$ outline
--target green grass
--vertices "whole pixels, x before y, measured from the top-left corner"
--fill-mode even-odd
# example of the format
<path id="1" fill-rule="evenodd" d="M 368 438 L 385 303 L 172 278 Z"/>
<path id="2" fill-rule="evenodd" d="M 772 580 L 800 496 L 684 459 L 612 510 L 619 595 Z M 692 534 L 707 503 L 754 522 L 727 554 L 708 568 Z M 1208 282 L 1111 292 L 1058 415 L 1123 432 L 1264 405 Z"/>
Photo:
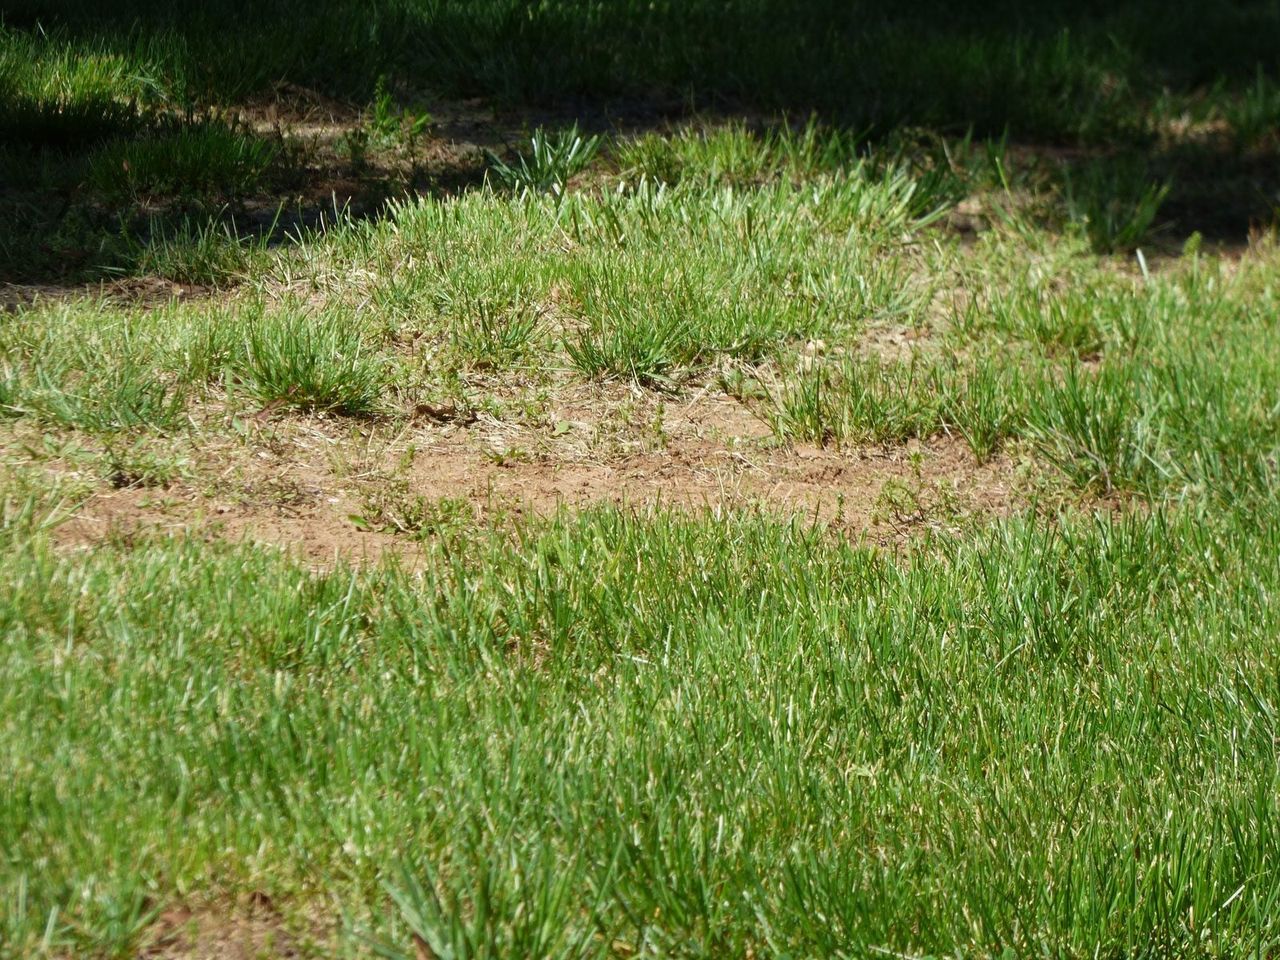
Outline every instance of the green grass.
<path id="1" fill-rule="evenodd" d="M 781 435 L 822 443 L 834 441 L 861 443 L 899 443 L 912 438 L 929 437 L 940 429 L 941 423 L 929 365 L 915 362 L 889 362 L 873 359 L 845 359 L 833 365 L 821 364 L 797 374 L 794 385 L 779 399 L 774 428 Z"/>
<path id="2" fill-rule="evenodd" d="M 157 218 L 148 223 L 145 239 L 128 237 L 126 247 L 135 272 L 144 276 L 153 276 L 179 283 L 200 284 L 215 287 L 230 286 L 249 277 L 256 262 L 260 262 L 266 246 L 266 237 L 241 237 L 236 229 L 234 220 L 208 219 L 187 216 L 172 226 Z"/>
<path id="3" fill-rule="evenodd" d="M 1148 177 L 1141 162 L 1109 160 L 1102 162 L 1093 162 L 1076 171 L 1067 170 L 1064 187 L 1067 216 L 1083 228 L 1096 251 L 1105 253 L 1136 248 L 1144 241 L 1171 189 L 1171 184 L 1152 182 Z"/>
<path id="4" fill-rule="evenodd" d="M 253 394 L 266 405 L 281 405 L 305 411 L 319 410 L 348 415 L 367 415 L 375 410 L 385 384 L 384 364 L 370 353 L 352 316 L 342 313 L 313 316 L 307 313 L 290 311 L 265 315 L 246 329 L 247 347 L 240 372 Z"/>
<path id="5" fill-rule="evenodd" d="M 759 109 L 821 110 L 853 121 L 966 127 L 971 122 L 994 134 L 1011 125 L 1019 135 L 1113 134 L 1142 127 L 1140 100 L 1167 88 L 1181 92 L 1222 78 L 1239 90 L 1254 81 L 1257 65 L 1272 66 L 1277 13 L 1266 4 L 1131 3 L 1104 11 L 1057 2 L 1039 5 L 922 3 L 907 9 L 879 0 L 846 3 L 818 0 L 801 7 L 769 0 L 731 9 L 707 0 L 679 3 L 560 1 L 530 7 L 512 0 L 430 3 L 419 0 L 384 0 L 363 4 L 276 0 L 248 23 L 234 4 L 220 2 L 182 11 L 152 0 L 113 14 L 81 0 L 65 0 L 53 8 L 28 1 L 10 4 L 7 13 L 13 28 L 65 31 L 65 44 L 97 45 L 146 68 L 162 90 L 176 96 L 242 98 L 282 79 L 368 99 L 382 75 L 410 79 L 414 84 L 517 100 L 682 96 L 736 100 Z"/>
<path id="6" fill-rule="evenodd" d="M 571 178 L 586 169 L 599 151 L 602 142 L 600 135 L 582 136 L 576 125 L 554 134 L 542 129 L 535 131 L 530 138 L 528 152 L 518 154 L 513 162 L 509 163 L 495 156 L 491 156 L 488 174 L 493 182 L 508 190 L 547 192 L 557 196 L 562 195 Z"/>
<path id="7" fill-rule="evenodd" d="M 412 931 L 441 956 L 786 955 L 1121 954 L 1252 955 L 1275 944 L 1276 867 L 1273 606 L 1279 526 L 1275 513 L 1158 513 L 1115 521 L 1014 519 L 967 540 L 937 539 L 895 557 L 762 517 L 696 518 L 601 511 L 492 537 L 481 530 L 430 553 L 420 578 L 392 569 L 314 575 L 268 552 L 165 541 L 65 557 L 32 530 L 40 511 L 17 507 L 6 528 L 4 743 L 5 924 L 10 953 L 83 947 L 111 954 L 128 951 L 162 891 L 257 889 L 280 901 L 336 896 L 354 929 L 413 956 Z"/>
<path id="8" fill-rule="evenodd" d="M 256 185 L 273 164 L 280 150 L 278 146 L 215 124 L 181 130 L 170 136 L 155 137 L 140 141 L 114 141 L 91 158 L 87 181 L 90 188 L 105 196 L 117 194 L 141 198 L 158 194 L 234 196 Z"/>
<path id="9" fill-rule="evenodd" d="M 0 35 L 0 173 L 7 178 L 0 264 L 23 280 L 56 263 L 203 287 L 168 301 L 119 289 L 14 307 L 0 329 L 0 958 L 139 956 L 171 907 L 231 915 L 246 901 L 273 905 L 276 934 L 307 956 L 483 958 L 1272 957 L 1280 946 L 1276 636 L 1280 559 L 1280 254 L 1273 236 L 1224 257 L 1200 236 L 1194 170 L 1212 157 L 1265 193 L 1276 11 L 1262 5 L 899 9 L 886 4 L 484 2 L 268 3 L 249 29 L 230 5 L 133 4 L 126 18 L 69 0 L 56 11 L 10 3 Z M 434 128 L 416 99 L 426 89 L 580 108 L 580 124 L 547 120 L 468 190 L 392 200 L 367 219 L 339 212 L 314 229 L 252 226 L 310 173 L 296 147 L 209 111 L 284 80 L 371 103 L 345 141 L 372 179 L 378 149 L 427 157 Z M 601 470 L 638 452 L 664 502 L 671 465 L 788 486 L 867 476 L 868 532 L 815 506 L 592 507 L 545 516 L 468 496 L 486 473 L 554 477 L 566 463 Z M 223 524 L 285 513 L 400 550 L 376 563 L 326 565 L 218 536 Z M 752 120 L 683 119 L 632 127 L 627 110 L 681 96 L 699 107 L 752 106 Z M 486 465 L 437 491 L 424 450 Z M 193 528 L 172 538 L 113 523 L 107 507 Z M 1063 159 L 1029 156 L 1025 136 L 1071 144 Z M 967 488 L 1002 505 L 966 511 Z"/>
<path id="10" fill-rule="evenodd" d="M 926 344 L 907 359 L 887 360 L 839 354 L 808 359 L 785 370 L 770 402 L 770 419 L 778 436 L 827 444 L 898 443 L 954 430 L 966 439 L 978 461 L 987 459 L 1008 440 L 1026 441 L 1079 487 L 1110 493 L 1119 489 L 1156 497 L 1187 495 L 1230 498 L 1271 489 L 1280 439 L 1279 408 L 1280 357 L 1260 331 L 1270 329 L 1275 289 L 1264 273 L 1232 275 L 1190 253 L 1182 265 L 1154 278 L 1133 280 L 1085 266 L 1087 259 L 1059 251 L 1064 260 L 1017 270 L 990 291 L 992 265 L 1001 263 L 1012 235 L 973 259 L 962 271 L 973 297 L 951 311 L 944 344 Z"/>
<path id="11" fill-rule="evenodd" d="M 1090 155 L 1064 178 L 1062 206 L 1100 251 L 1128 251 L 1162 228 L 1204 229 L 1239 238 L 1253 222 L 1273 219 L 1277 187 L 1269 155 L 1275 107 L 1274 42 L 1280 23 L 1266 4 L 1131 3 L 1102 13 L 1059 3 L 1022 7 L 928 3 L 904 11 L 881 0 L 810 2 L 803 10 L 766 0 L 733 10 L 702 0 L 683 4 L 560 0 L 531 7 L 509 0 L 465 3 L 386 0 L 365 4 L 276 0 L 247 20 L 234 4 L 219 2 L 188 11 L 149 1 L 118 14 L 68 0 L 55 5 L 9 4 L 0 35 L 0 178 L 22 189 L 0 199 L 0 275 L 21 279 L 97 279 L 112 271 L 146 271 L 126 237 L 159 206 L 176 227 L 192 214 L 211 225 L 224 205 L 291 198 L 301 186 L 330 187 L 333 159 L 308 156 L 315 143 L 260 134 L 229 121 L 223 109 L 301 86 L 368 105 L 359 124 L 343 132 L 345 171 L 373 196 L 396 195 L 415 185 L 451 183 L 456 172 L 431 170 L 432 119 L 420 106 L 427 91 L 552 108 L 564 122 L 545 123 L 511 157 L 490 157 L 494 186 L 561 193 L 603 145 L 598 129 L 584 134 L 566 110 L 620 118 L 668 114 L 676 103 L 717 114 L 742 108 L 760 119 L 706 130 L 696 123 L 674 138 L 641 131 L 609 152 L 627 176 L 667 183 L 689 179 L 747 186 L 772 178 L 846 169 L 862 159 L 866 144 L 914 144 L 899 160 L 912 169 L 917 217 L 955 205 L 973 173 L 947 148 L 920 150 L 916 140 L 1013 137 L 1016 142 L 1086 145 Z M 373 161 L 395 154 L 395 174 Z M 1131 155 L 1150 158 L 1150 170 L 1125 160 Z M 777 120 L 813 116 L 807 127 Z M 1222 126 L 1208 137 L 1194 126 Z"/>
<path id="12" fill-rule="evenodd" d="M 149 439 L 210 429 L 260 407 L 400 419 L 443 378 L 520 371 L 542 385 L 614 376 L 682 393 L 728 361 L 773 388 L 757 402 L 782 440 L 894 446 L 951 431 L 967 439 L 977 464 L 1013 447 L 1072 489 L 1133 500 L 1124 515 L 1032 511 L 882 551 L 802 520 L 749 512 L 707 514 L 603 509 L 489 526 L 465 503 L 428 501 L 394 478 L 372 490 L 354 528 L 392 532 L 425 551 L 419 562 L 317 572 L 266 548 L 132 537 L 77 554 L 52 545 L 51 532 L 83 494 L 20 468 L 6 472 L 0 538 L 0 628 L 6 636 L 0 691 L 0 949 L 7 955 L 131 956 L 168 903 L 264 893 L 325 952 L 507 956 L 1266 956 L 1277 941 L 1275 657 L 1277 385 L 1275 251 L 1262 247 L 1229 269 L 1195 251 L 1150 278 L 1121 274 L 1074 238 L 996 222 L 970 247 L 912 213 L 901 177 L 868 167 L 746 187 L 695 181 L 554 196 L 481 192 L 400 206 L 381 224 L 347 224 L 252 261 L 247 290 L 221 301 L 130 307 L 87 301 L 18 310 L 3 331 L 5 415 L 55 438 L 100 437 L 102 483 L 162 490 L 195 468 Z M 921 336 L 903 359 L 879 357 L 864 339 L 889 329 Z"/>

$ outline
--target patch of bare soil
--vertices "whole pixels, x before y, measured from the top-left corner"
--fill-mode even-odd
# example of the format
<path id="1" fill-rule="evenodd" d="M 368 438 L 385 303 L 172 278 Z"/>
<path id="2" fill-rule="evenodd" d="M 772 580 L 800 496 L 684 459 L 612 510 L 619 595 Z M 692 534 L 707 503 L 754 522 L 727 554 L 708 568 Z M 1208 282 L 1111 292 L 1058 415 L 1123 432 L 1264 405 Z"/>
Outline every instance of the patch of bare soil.
<path id="1" fill-rule="evenodd" d="M 424 452 L 413 465 L 411 488 L 433 498 L 464 496 L 477 503 L 493 502 L 513 504 L 544 515 L 563 507 L 580 508 L 600 503 L 718 509 L 758 505 L 780 514 L 797 514 L 852 529 L 876 527 L 897 513 L 899 522 L 915 516 L 923 523 L 940 485 L 954 485 L 942 495 L 952 495 L 955 512 L 1008 507 L 1009 493 L 1002 463 L 976 468 L 963 444 L 941 439 L 896 450 L 866 449 L 839 451 L 804 446 L 789 448 L 734 448 L 712 444 L 674 444 L 662 451 L 630 455 L 616 462 L 543 460 L 498 463 L 460 447 L 443 447 Z M 902 493 L 899 506 L 884 500 L 885 488 L 892 483 Z"/>
<path id="2" fill-rule="evenodd" d="M 836 527 L 850 535 L 888 543 L 920 531 L 956 525 L 967 518 L 1006 514 L 1020 505 L 1010 460 L 999 458 L 979 466 L 961 439 L 942 436 L 896 448 L 866 447 L 838 449 L 779 444 L 745 406 L 725 395 L 703 396 L 669 410 L 648 395 L 626 411 L 627 424 L 618 424 L 618 406 L 588 392 L 554 409 L 551 426 L 510 424 L 482 416 L 469 424 L 426 422 L 353 433 L 349 423 L 292 417 L 266 425 L 246 441 L 204 436 L 191 450 L 192 469 L 168 486 L 117 489 L 98 479 L 71 519 L 55 530 L 56 541 L 69 549 L 86 549 L 103 542 L 157 535 L 185 535 L 280 545 L 316 566 L 377 560 L 392 552 L 412 561 L 420 538 L 431 534 L 430 523 L 405 523 L 403 517 L 430 515 L 440 504 L 462 505 L 479 517 L 540 516 L 607 503 L 637 507 L 662 506 L 693 511 L 754 508 Z"/>
<path id="3" fill-rule="evenodd" d="M 174 906 L 160 914 L 144 937 L 137 960 L 289 960 L 317 955 L 290 928 L 269 898 L 261 894 L 254 894 L 236 904 Z"/>
<path id="4" fill-rule="evenodd" d="M 179 283 L 163 278 L 148 276 L 123 278 L 109 282 L 60 284 L 56 283 L 0 284 L 0 313 L 11 312 L 43 303 L 69 301 L 90 298 L 128 306 L 157 306 L 175 299 L 199 298 L 209 293 L 208 288 L 196 284 Z"/>

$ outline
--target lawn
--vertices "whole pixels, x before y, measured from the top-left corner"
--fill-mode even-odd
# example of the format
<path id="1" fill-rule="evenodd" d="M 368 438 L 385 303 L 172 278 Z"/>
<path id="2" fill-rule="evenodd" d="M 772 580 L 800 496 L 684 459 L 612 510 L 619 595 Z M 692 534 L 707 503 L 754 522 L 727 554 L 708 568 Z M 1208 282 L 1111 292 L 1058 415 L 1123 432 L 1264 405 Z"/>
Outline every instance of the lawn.
<path id="1" fill-rule="evenodd" d="M 268 3 L 249 21 L 230 5 L 133 4 L 125 16 L 69 2 L 7 4 L 0 39 L 0 958 L 611 958 L 1272 957 L 1280 947 L 1280 238 L 1280 89 L 1275 4 L 948 5 L 598 2 Z"/>

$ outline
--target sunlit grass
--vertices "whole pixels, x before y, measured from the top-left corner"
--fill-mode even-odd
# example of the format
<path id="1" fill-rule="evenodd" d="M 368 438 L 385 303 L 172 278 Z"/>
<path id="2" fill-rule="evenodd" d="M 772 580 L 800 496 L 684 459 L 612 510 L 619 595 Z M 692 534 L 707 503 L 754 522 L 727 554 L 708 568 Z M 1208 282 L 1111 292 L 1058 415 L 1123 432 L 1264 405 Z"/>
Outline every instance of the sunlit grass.
<path id="1" fill-rule="evenodd" d="M 1166 238 L 1164 181 L 1106 155 L 1066 168 L 1023 164 L 1004 139 L 780 121 L 702 122 L 593 139 L 571 124 L 524 135 L 473 190 L 393 200 L 367 221 L 341 214 L 280 244 L 198 209 L 105 239 L 93 257 L 125 256 L 130 272 L 201 287 L 195 294 L 50 298 L 3 314 L 0 358 L 0 957 L 139 956 L 166 908 L 268 903 L 317 957 L 1269 957 L 1280 942 L 1275 640 L 1280 569 L 1280 283 L 1274 242 L 1222 259 L 1193 241 L 1131 264 L 1130 249 Z M 597 508 L 542 518 L 419 491 L 411 469 L 419 442 L 500 444 L 520 432 L 552 471 L 585 416 L 584 435 L 657 398 L 684 411 L 708 397 L 768 426 L 739 438 L 708 427 L 697 442 L 758 472 L 774 457 L 920 461 L 949 438 L 957 487 L 980 475 L 1015 489 L 1013 513 L 871 546 L 860 531 L 775 509 Z M 239 129 L 178 116 L 195 88 L 241 93 L 324 61 L 335 37 L 346 43 L 331 82 L 353 86 L 402 59 L 427 7 L 370 5 L 357 32 L 336 12 L 304 17 L 271 57 L 234 31 L 220 38 L 244 76 L 200 62 L 200 37 L 88 47 L 67 33 L 0 32 L 1 123 L 63 151 L 88 136 L 92 147 L 61 174 L 103 197 L 240 200 L 280 166 L 273 147 Z M 1132 125 L 1126 91 L 1086 39 L 908 38 L 889 22 L 866 33 L 916 71 L 883 76 L 865 121 L 952 110 L 1086 141 Z M 299 449 L 372 447 L 379 432 L 397 436 L 400 473 L 343 462 L 339 523 L 402 548 L 382 563 L 320 569 L 266 547 L 218 542 L 218 524 L 171 538 L 109 528 L 91 540 L 69 520 L 97 497 L 164 498 L 168 528 L 236 488 L 216 446 L 259 455 L 287 481 Z M 483 36 L 507 37 L 480 79 L 513 95 L 601 79 L 625 91 L 640 61 L 662 83 L 721 64 L 734 30 L 653 46 L 652 23 L 720 14 L 710 4 L 593 6 L 591 43 L 570 32 L 532 61 L 525 45 L 584 6 L 573 2 L 520 10 L 496 0 L 450 10 L 454 29 L 417 49 L 445 83 L 477 65 Z M 759 40 L 733 52 L 735 95 L 858 90 L 858 50 L 749 73 Z M 1266 146 L 1274 85 L 1263 72 L 1227 120 L 1241 155 Z M 431 136 L 380 82 L 369 122 L 389 140 Z M 39 245 L 16 219 L 0 243 L 36 263 Z M 307 57 L 274 73 L 296 40 Z"/>
<path id="2" fill-rule="evenodd" d="M 1192 514 L 1008 522 L 968 540 L 938 540 L 895 559 L 802 527 L 746 516 L 703 518 L 597 512 L 508 535 L 478 529 L 429 555 L 421 578 L 393 570 L 312 574 L 268 552 L 165 542 L 68 558 L 51 552 L 37 532 L 39 508 L 9 513 L 1 621 L 8 636 L 3 701 L 6 943 L 17 948 L 127 950 L 144 933 L 150 890 L 248 882 L 274 898 L 303 898 L 318 885 L 341 899 L 354 929 L 413 956 L 412 930 L 436 951 L 602 956 L 648 950 L 663 955 L 788 952 L 825 956 L 881 949 L 918 954 L 1054 950 L 1069 956 L 1146 949 L 1243 955 L 1276 936 L 1275 741 L 1271 714 L 1277 527 L 1273 511 L 1208 520 Z"/>

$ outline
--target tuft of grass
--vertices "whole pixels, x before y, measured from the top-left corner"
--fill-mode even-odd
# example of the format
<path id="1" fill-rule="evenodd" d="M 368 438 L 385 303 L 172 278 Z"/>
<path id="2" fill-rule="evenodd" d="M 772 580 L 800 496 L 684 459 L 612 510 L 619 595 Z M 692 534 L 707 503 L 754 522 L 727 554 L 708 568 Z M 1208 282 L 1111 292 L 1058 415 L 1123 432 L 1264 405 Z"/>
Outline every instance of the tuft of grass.
<path id="1" fill-rule="evenodd" d="M 940 373 L 935 382 L 940 401 L 939 416 L 944 425 L 955 427 L 965 439 L 979 464 L 987 462 L 997 451 L 1002 441 L 1016 433 L 1018 425 L 1017 420 L 1026 403 L 1021 373 L 1015 366 L 984 358 L 955 383 L 952 376 Z"/>
<path id="2" fill-rule="evenodd" d="M 1280 129 L 1280 83 L 1268 75 L 1259 63 L 1254 82 L 1237 97 L 1223 97 L 1225 117 L 1238 150 L 1250 150 L 1274 139 Z"/>
<path id="3" fill-rule="evenodd" d="M 144 65 L 128 55 L 111 49 L 111 44 L 78 43 L 59 30 L 24 32 L 0 23 L 0 112 L 0 139 L 8 144 L 22 144 L 38 149 L 84 149 L 114 137 L 136 133 L 149 124 L 148 109 L 155 104 L 161 83 L 153 65 Z"/>
<path id="4" fill-rule="evenodd" d="M 618 141 L 613 152 L 623 177 L 672 184 L 684 182 L 750 187 L 781 177 L 800 179 L 857 167 L 860 138 L 853 133 L 822 127 L 815 118 L 798 130 L 785 126 L 756 131 L 741 122 L 681 128 L 669 134 L 647 133 Z"/>
<path id="5" fill-rule="evenodd" d="M 0 418 L 8 418 L 20 416 L 23 411 L 20 402 L 22 390 L 15 367 L 6 360 L 0 360 Z"/>
<path id="6" fill-rule="evenodd" d="M 282 145 L 234 129 L 222 123 L 207 121 L 199 124 L 151 134 L 141 139 L 116 140 L 95 151 L 89 159 L 87 185 L 101 196 L 145 199 L 161 195 L 184 198 L 233 197 L 247 193 L 257 187 L 282 154 Z"/>
<path id="7" fill-rule="evenodd" d="M 246 238 L 238 233 L 233 220 L 224 220 L 219 217 L 199 218 L 185 216 L 175 225 L 153 218 L 145 240 L 129 237 L 131 270 L 138 275 L 159 277 L 173 282 L 218 287 L 233 284 L 248 277 L 262 260 L 267 248 L 267 235 Z"/>
<path id="8" fill-rule="evenodd" d="M 265 314 L 249 329 L 241 374 L 253 395 L 265 405 L 358 416 L 374 413 L 386 384 L 386 363 L 368 348 L 354 316 L 342 311 L 312 312 L 299 309 L 288 309 Z"/>
<path id="9" fill-rule="evenodd" d="M 595 312 L 583 321 L 577 330 L 565 336 L 564 347 L 572 363 L 587 376 L 597 378 L 621 378 L 652 386 L 670 386 L 679 367 L 690 360 L 688 320 L 677 304 L 648 305 L 617 303 L 607 312 Z"/>
<path id="10" fill-rule="evenodd" d="M 72 367 L 38 369 L 25 389 L 21 408 L 48 422 L 93 433 L 111 434 L 134 430 L 172 431 L 185 424 L 187 392 L 184 386 L 155 371 L 136 358 L 126 356 L 79 370 Z"/>
<path id="11" fill-rule="evenodd" d="M 475 368 L 501 370 L 529 360 L 543 334 L 543 316 L 533 304 L 519 303 L 496 304 L 484 299 L 467 297 L 458 307 L 458 315 L 451 325 L 450 334 L 455 349 Z"/>
<path id="12" fill-rule="evenodd" d="M 547 193 L 558 197 L 562 195 L 571 178 L 586 169 L 599 153 L 604 139 L 598 135 L 583 136 L 575 124 L 569 128 L 552 133 L 542 128 L 537 129 L 530 137 L 527 152 L 521 152 L 511 164 L 491 154 L 489 160 L 489 176 L 492 182 L 507 190 Z"/>
<path id="13" fill-rule="evenodd" d="M 1096 253 L 1108 253 L 1133 250 L 1147 238 L 1171 189 L 1171 183 L 1150 181 L 1144 162 L 1131 158 L 1106 158 L 1087 162 L 1064 173 L 1064 199 L 1068 219 L 1082 228 Z"/>
<path id="14" fill-rule="evenodd" d="M 1146 375 L 1135 366 L 1105 364 L 1097 373 L 1085 371 L 1074 365 L 1068 366 L 1061 381 L 1041 385 L 1027 413 L 1028 431 L 1040 452 L 1082 488 L 1094 488 L 1108 494 L 1118 489 L 1142 490 L 1156 464 L 1152 454 L 1157 444 L 1155 408 L 1144 407 L 1143 398 L 1150 395 Z"/>
<path id="15" fill-rule="evenodd" d="M 931 436 L 943 424 L 939 414 L 939 398 L 932 388 L 939 383 L 930 364 L 914 357 L 911 361 L 885 361 L 875 357 L 843 357 L 831 362 L 818 362 L 794 376 L 776 399 L 770 415 L 776 432 L 781 436 L 820 443 L 897 443 L 911 438 Z"/>
<path id="16" fill-rule="evenodd" d="M 416 960 L 424 955 L 442 957 L 588 957 L 604 955 L 598 932 L 587 924 L 563 922 L 581 900 L 582 890 L 574 885 L 580 874 L 571 858 L 562 857 L 551 839 L 535 835 L 512 842 L 481 843 L 469 849 L 467 866 L 443 875 L 424 862 L 419 873 L 405 864 L 384 883 L 411 937 L 408 949 L 397 949 L 393 943 L 375 943 L 379 953 L 390 960 Z"/>
<path id="17" fill-rule="evenodd" d="M 1070 357 L 1082 357 L 1096 354 L 1104 344 L 1103 324 L 1107 315 L 1101 296 L 1095 296 L 1092 291 L 1082 291 L 1080 295 L 1064 297 L 1042 290 L 1023 289 L 1015 292 L 1013 296 L 1000 297 L 981 307 L 987 314 L 986 322 L 994 331 L 1011 339 L 1028 341 L 1052 354 L 1063 354 Z"/>

